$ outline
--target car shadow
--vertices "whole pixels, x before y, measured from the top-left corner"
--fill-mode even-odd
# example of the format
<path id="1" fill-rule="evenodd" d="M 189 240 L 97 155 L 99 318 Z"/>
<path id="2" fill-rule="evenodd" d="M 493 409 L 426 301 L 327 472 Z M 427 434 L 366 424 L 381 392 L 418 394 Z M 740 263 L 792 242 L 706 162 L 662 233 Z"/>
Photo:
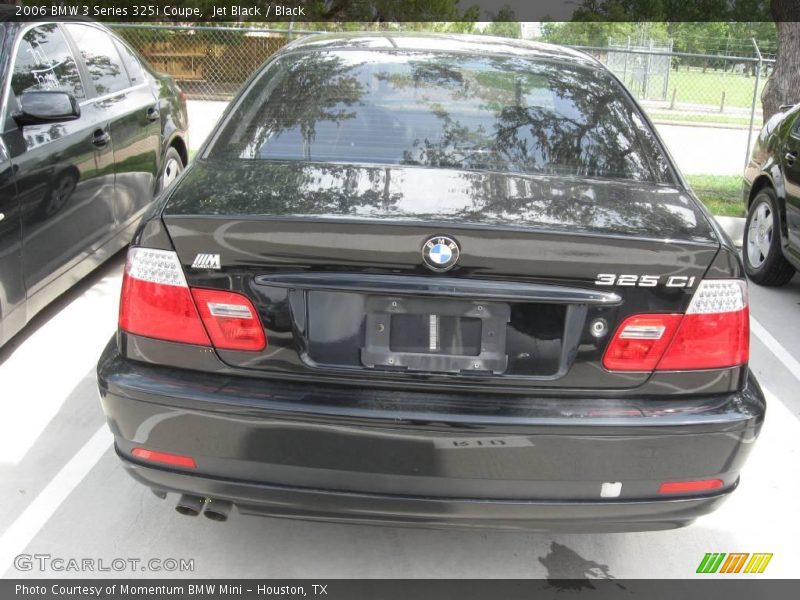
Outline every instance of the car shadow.
<path id="1" fill-rule="evenodd" d="M 103 278 L 111 274 L 116 270 L 120 269 L 124 263 L 127 250 L 127 246 L 112 256 L 102 265 L 96 269 L 39 312 L 24 328 L 0 348 L 0 366 L 35 333 L 44 326 L 56 315 L 67 306 L 100 282 Z"/>

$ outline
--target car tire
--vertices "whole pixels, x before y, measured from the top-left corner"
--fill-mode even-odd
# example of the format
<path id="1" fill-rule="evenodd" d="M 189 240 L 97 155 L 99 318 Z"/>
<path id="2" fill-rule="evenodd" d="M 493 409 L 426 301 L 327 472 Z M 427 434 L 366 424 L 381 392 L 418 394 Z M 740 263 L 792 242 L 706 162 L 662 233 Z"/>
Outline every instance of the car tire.
<path id="1" fill-rule="evenodd" d="M 744 229 L 743 244 L 743 256 L 745 272 L 752 281 L 762 286 L 779 286 L 787 284 L 795 272 L 794 267 L 787 261 L 782 252 L 777 196 L 772 188 L 765 188 L 758 193 L 751 203 Z"/>
<path id="2" fill-rule="evenodd" d="M 171 186 L 175 180 L 185 168 L 183 161 L 179 153 L 174 147 L 170 147 L 167 151 L 164 158 L 161 174 L 159 181 L 159 191 L 162 192 Z"/>
<path id="3" fill-rule="evenodd" d="M 38 213 L 40 218 L 46 219 L 52 216 L 61 210 L 66 205 L 75 189 L 77 184 L 78 178 L 74 174 L 67 172 L 60 175 L 55 182 L 51 184 L 42 203 L 39 207 Z"/>

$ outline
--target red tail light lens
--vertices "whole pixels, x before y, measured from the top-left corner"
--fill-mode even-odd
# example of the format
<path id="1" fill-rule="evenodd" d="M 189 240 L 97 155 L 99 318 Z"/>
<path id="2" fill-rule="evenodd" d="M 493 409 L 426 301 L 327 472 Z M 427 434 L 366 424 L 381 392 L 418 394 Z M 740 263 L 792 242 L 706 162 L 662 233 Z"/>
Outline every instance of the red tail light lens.
<path id="1" fill-rule="evenodd" d="M 133 334 L 164 340 L 190 344 L 210 346 L 211 344 L 194 304 L 177 255 L 170 251 L 133 247 L 129 249 L 123 281 L 120 305 L 119 328 Z"/>
<path id="2" fill-rule="evenodd" d="M 641 314 L 628 317 L 617 330 L 606 350 L 603 360 L 604 367 L 610 370 L 621 371 L 650 371 L 654 370 L 671 340 L 682 318 L 681 314 Z"/>
<path id="3" fill-rule="evenodd" d="M 700 283 L 685 314 L 643 314 L 630 316 L 621 324 L 608 346 L 603 358 L 604 368 L 617 371 L 688 370 L 731 367 L 745 364 L 749 357 L 749 317 L 745 282 L 741 280 L 705 280 Z"/>
<path id="4" fill-rule="evenodd" d="M 248 298 L 240 294 L 221 290 L 201 289 L 193 288 L 192 293 L 197 305 L 200 315 L 213 344 L 216 348 L 233 350 L 256 351 L 263 350 L 266 346 L 266 338 L 261 324 L 254 307 Z"/>
<path id="5" fill-rule="evenodd" d="M 223 290 L 189 289 L 177 254 L 172 251 L 133 247 L 129 250 L 123 282 L 120 305 L 119 326 L 121 330 L 134 334 L 162 340 L 234 350 L 259 351 L 266 347 L 266 335 L 252 303 L 243 295 Z"/>
<path id="6" fill-rule="evenodd" d="M 658 366 L 657 370 L 685 370 L 733 367 L 744 364 L 749 360 L 749 315 L 745 282 L 740 280 L 704 280 L 697 290 L 677 332 Z"/>

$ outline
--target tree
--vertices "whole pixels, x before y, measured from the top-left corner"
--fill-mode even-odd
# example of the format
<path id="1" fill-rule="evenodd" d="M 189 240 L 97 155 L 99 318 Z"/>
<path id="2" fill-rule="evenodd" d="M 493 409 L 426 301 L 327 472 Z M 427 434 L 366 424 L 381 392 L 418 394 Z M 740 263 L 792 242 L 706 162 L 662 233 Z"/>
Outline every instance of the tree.
<path id="1" fill-rule="evenodd" d="M 492 21 L 483 31 L 484 34 L 497 36 L 517 38 L 521 38 L 521 31 L 520 24 L 516 19 L 514 11 L 508 5 L 504 5 L 494 17 Z"/>
<path id="2" fill-rule="evenodd" d="M 771 0 L 770 11 L 777 28 L 778 42 L 777 54 L 774 69 L 763 90 L 761 97 L 764 123 L 777 112 L 781 105 L 800 102 L 800 12 L 795 0 Z"/>

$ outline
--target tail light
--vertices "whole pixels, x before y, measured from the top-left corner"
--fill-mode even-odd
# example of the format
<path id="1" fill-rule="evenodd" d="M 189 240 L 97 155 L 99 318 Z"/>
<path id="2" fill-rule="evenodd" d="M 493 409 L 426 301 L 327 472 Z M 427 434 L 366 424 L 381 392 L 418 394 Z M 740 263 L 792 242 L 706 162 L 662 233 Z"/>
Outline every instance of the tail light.
<path id="1" fill-rule="evenodd" d="M 747 302 L 746 283 L 742 280 L 703 280 L 698 287 L 685 314 L 640 314 L 629 317 L 620 325 L 602 357 L 605 368 L 616 371 L 688 370 L 732 367 L 745 364 L 749 357 L 749 316 Z"/>
<path id="2" fill-rule="evenodd" d="M 649 371 L 654 370 L 671 340 L 682 317 L 680 314 L 639 314 L 627 318 L 620 326 L 605 353 L 603 361 L 604 366 L 610 370 Z"/>
<path id="3" fill-rule="evenodd" d="M 698 287 L 674 337 L 664 356 L 658 364 L 657 370 L 681 370 L 731 367 L 747 363 L 749 356 L 749 315 L 746 284 L 743 280 L 704 280 Z"/>
<path id="4" fill-rule="evenodd" d="M 201 321 L 190 292 L 178 258 L 175 252 L 162 250 L 132 247 L 129 251 L 123 280 L 119 320 L 119 328 L 133 334 L 170 341 L 209 346 L 210 341 Z"/>
<path id="5" fill-rule="evenodd" d="M 249 299 L 240 294 L 220 290 L 202 289 L 192 289 L 192 293 L 204 324 L 214 346 L 220 349 L 260 351 L 266 346 L 266 340 L 263 328 Z"/>
<path id="6" fill-rule="evenodd" d="M 266 347 L 266 338 L 261 323 L 250 300 L 243 295 L 223 290 L 189 289 L 176 253 L 172 251 L 133 247 L 129 250 L 123 281 L 120 305 L 119 328 L 130 333 L 162 340 L 234 350 L 258 351 Z"/>

